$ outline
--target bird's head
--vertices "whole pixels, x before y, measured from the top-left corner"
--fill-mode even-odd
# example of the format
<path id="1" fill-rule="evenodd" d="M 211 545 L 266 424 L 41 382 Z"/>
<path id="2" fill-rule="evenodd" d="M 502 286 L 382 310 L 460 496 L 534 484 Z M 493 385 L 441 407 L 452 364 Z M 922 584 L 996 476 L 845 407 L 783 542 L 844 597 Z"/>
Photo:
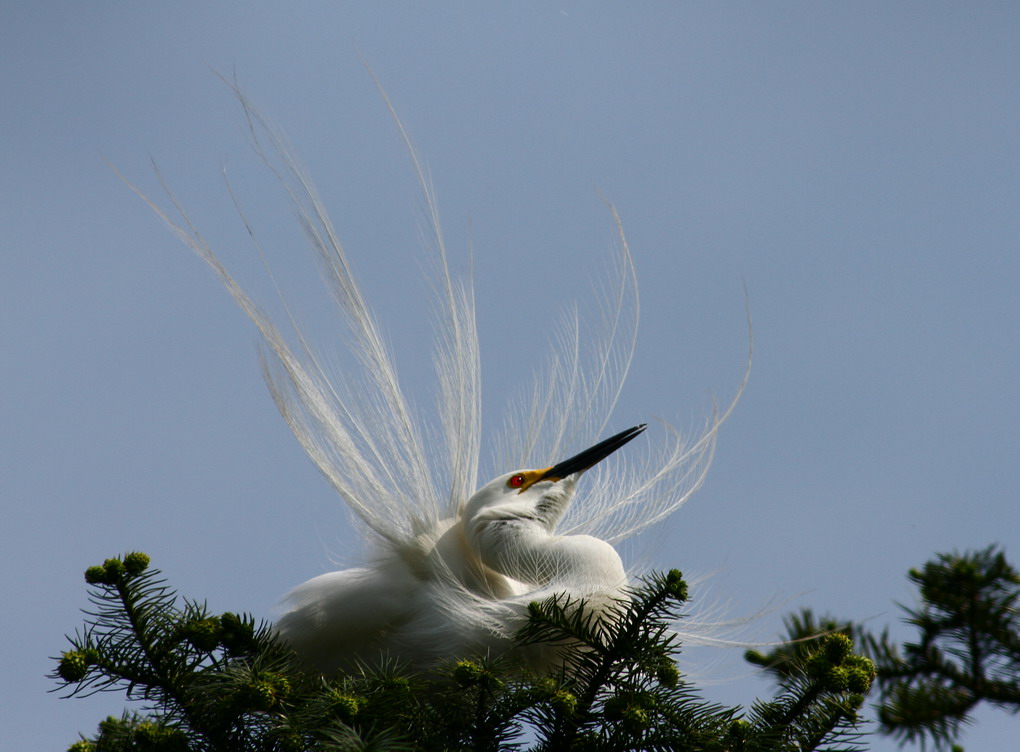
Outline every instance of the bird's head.
<path id="1" fill-rule="evenodd" d="M 519 470 L 497 477 L 478 490 L 466 503 L 462 518 L 470 534 L 479 526 L 498 521 L 525 521 L 537 522 L 549 532 L 553 531 L 573 497 L 576 481 L 581 474 L 623 446 L 645 430 L 646 424 L 641 424 L 610 437 L 568 459 L 543 469 Z"/>

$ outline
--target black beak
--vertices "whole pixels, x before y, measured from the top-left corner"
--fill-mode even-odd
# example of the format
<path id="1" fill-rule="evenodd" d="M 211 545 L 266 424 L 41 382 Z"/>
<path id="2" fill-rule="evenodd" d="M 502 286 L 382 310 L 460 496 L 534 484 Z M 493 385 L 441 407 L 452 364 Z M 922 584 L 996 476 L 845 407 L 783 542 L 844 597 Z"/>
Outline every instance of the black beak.
<path id="1" fill-rule="evenodd" d="M 628 429 L 600 442 L 576 455 L 553 466 L 546 470 L 538 480 L 549 480 L 558 481 L 572 474 L 585 471 L 612 454 L 645 430 L 646 424 L 641 425 Z"/>

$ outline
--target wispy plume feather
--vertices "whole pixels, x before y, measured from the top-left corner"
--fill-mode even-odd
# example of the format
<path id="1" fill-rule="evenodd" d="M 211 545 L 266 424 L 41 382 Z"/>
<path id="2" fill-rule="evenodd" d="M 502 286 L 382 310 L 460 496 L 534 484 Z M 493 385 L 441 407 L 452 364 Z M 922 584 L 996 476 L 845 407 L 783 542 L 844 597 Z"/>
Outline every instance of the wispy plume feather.
<path id="1" fill-rule="evenodd" d="M 261 115 L 234 81 L 224 79 L 241 105 L 255 152 L 285 190 L 338 311 L 355 367 L 338 372 L 325 362 L 287 307 L 283 329 L 245 291 L 221 262 L 160 175 L 172 211 L 168 211 L 127 180 L 133 191 L 210 267 L 262 335 L 262 369 L 274 402 L 302 446 L 383 552 L 396 557 L 383 567 L 334 573 L 336 592 L 359 592 L 364 599 L 376 598 L 382 608 L 395 608 L 392 598 L 384 604 L 375 580 L 414 550 L 424 557 L 478 489 L 482 430 L 479 344 L 471 279 L 453 275 L 431 180 L 388 96 L 375 81 L 405 144 L 425 203 L 424 226 L 434 294 L 436 405 L 424 418 L 411 409 L 386 341 L 352 271 L 346 252 L 309 176 L 280 133 Z M 597 312 L 568 312 L 531 387 L 508 405 L 501 427 L 489 438 L 498 472 L 546 465 L 591 444 L 606 433 L 634 356 L 639 314 L 637 275 L 616 208 L 606 202 L 616 230 L 616 255 L 595 296 Z M 714 409 L 697 434 L 689 437 L 665 423 L 657 436 L 661 448 L 636 461 L 621 458 L 609 471 L 598 464 L 584 482 L 585 502 L 570 506 L 556 531 L 559 536 L 583 534 L 614 544 L 667 518 L 701 486 L 712 459 L 719 427 L 729 417 L 747 382 L 747 371 L 735 397 L 722 409 Z M 516 614 L 533 594 L 511 584 L 496 586 L 492 574 L 456 572 L 445 561 L 430 561 L 434 576 L 446 584 L 448 593 L 434 624 L 448 618 L 479 630 L 512 634 L 506 625 L 507 605 L 494 595 L 501 588 L 515 595 Z M 312 609 L 328 582 L 312 587 L 302 586 L 292 597 L 297 609 Z M 269 263 L 250 222 L 228 182 L 228 189 L 260 258 Z M 472 590 L 471 577 L 485 585 Z"/>

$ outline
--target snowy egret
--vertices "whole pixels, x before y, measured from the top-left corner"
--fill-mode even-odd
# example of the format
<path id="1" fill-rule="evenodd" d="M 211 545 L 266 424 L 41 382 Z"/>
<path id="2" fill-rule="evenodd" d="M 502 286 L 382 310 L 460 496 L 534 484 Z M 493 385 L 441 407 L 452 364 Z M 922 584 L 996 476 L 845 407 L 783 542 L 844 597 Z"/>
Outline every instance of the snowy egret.
<path id="1" fill-rule="evenodd" d="M 371 567 L 349 569 L 321 575 L 300 586 L 288 596 L 290 610 L 276 623 L 279 630 L 306 660 L 325 673 L 348 669 L 381 653 L 422 670 L 449 657 L 505 653 L 513 644 L 513 633 L 525 623 L 527 604 L 563 591 L 604 608 L 621 598 L 628 577 L 616 549 L 600 539 L 584 535 L 557 536 L 554 529 L 573 498 L 577 477 L 644 431 L 643 424 L 617 434 L 567 460 L 540 470 L 523 470 L 505 474 L 486 484 L 468 500 L 459 516 L 441 522 L 409 543 L 386 547 Z M 534 668 L 545 668 L 551 653 L 536 647 L 523 656 Z"/>
<path id="2" fill-rule="evenodd" d="M 630 578 L 613 545 L 668 517 L 700 487 L 711 461 L 718 430 L 737 402 L 748 374 L 725 410 L 715 410 L 690 440 L 666 424 L 657 441 L 658 455 L 643 452 L 643 463 L 615 462 L 610 472 L 598 463 L 643 431 L 644 425 L 629 429 L 545 470 L 515 470 L 477 487 L 482 443 L 478 340 L 471 283 L 452 275 L 431 184 L 386 94 L 382 95 L 401 133 L 423 193 L 431 237 L 439 309 L 435 358 L 439 390 L 433 421 L 423 421 L 409 406 L 387 345 L 353 275 L 345 251 L 310 179 L 282 139 L 234 85 L 250 127 L 256 152 L 282 183 L 321 265 L 322 277 L 340 311 L 348 346 L 356 356 L 357 373 L 332 374 L 288 312 L 289 334 L 279 327 L 232 277 L 168 189 L 177 216 L 172 216 L 132 184 L 132 189 L 210 266 L 261 333 L 263 371 L 274 401 L 298 440 L 353 513 L 360 532 L 375 552 L 365 566 L 322 574 L 290 593 L 278 628 L 311 663 L 326 672 L 377 659 L 381 649 L 422 668 L 475 651 L 506 651 L 528 603 L 556 593 L 587 597 L 595 606 L 613 604 Z M 567 317 L 546 369 L 525 401 L 510 404 L 502 432 L 489 442 L 497 448 L 494 469 L 537 467 L 603 435 L 632 360 L 637 324 L 637 284 L 631 257 L 616 210 L 610 206 L 620 246 L 607 297 L 601 301 L 601 334 L 588 330 L 594 315 Z M 579 475 L 592 468 L 583 502 L 571 505 Z M 257 236 L 240 211 L 252 239 Z"/>

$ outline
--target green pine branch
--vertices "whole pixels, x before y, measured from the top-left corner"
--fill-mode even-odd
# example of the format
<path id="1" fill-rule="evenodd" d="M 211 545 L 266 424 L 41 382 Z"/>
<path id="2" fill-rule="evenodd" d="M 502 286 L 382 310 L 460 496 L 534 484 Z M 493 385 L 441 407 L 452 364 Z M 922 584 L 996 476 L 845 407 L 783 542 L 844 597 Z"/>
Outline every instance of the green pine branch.
<path id="1" fill-rule="evenodd" d="M 53 675 L 69 696 L 120 690 L 135 706 L 121 717 L 102 720 L 96 734 L 72 744 L 73 752 L 275 752 L 361 750 L 558 750 L 680 750 L 693 752 L 814 750 L 845 742 L 855 734 L 856 711 L 871 679 L 867 659 L 854 655 L 846 638 L 834 636 L 816 650 L 778 699 L 758 703 L 748 713 L 707 703 L 677 669 L 678 642 L 671 628 L 688 593 L 679 571 L 651 577 L 606 611 L 562 595 L 529 606 L 530 620 L 519 636 L 522 645 L 558 650 L 561 668 L 547 675 L 535 675 L 510 660 L 468 656 L 453 661 L 428 677 L 416 676 L 391 663 L 328 678 L 307 672 L 268 625 L 230 613 L 213 615 L 204 604 L 178 598 L 142 554 L 132 553 L 86 570 L 90 601 L 84 630 L 73 636 Z"/>
<path id="2" fill-rule="evenodd" d="M 910 570 L 908 577 L 918 589 L 919 605 L 905 609 L 905 622 L 917 630 L 917 639 L 899 646 L 891 641 L 887 630 L 876 636 L 856 625 L 828 617 L 818 619 L 807 609 L 786 619 L 787 638 L 783 645 L 768 654 L 749 650 L 746 660 L 769 671 L 782 689 L 788 689 L 825 635 L 848 634 L 874 662 L 880 695 L 875 707 L 880 732 L 905 743 L 932 743 L 936 749 L 955 748 L 962 730 L 979 704 L 985 701 L 1015 714 L 1020 708 L 1020 577 L 1001 551 L 994 546 L 976 552 L 940 554 L 920 568 Z"/>

